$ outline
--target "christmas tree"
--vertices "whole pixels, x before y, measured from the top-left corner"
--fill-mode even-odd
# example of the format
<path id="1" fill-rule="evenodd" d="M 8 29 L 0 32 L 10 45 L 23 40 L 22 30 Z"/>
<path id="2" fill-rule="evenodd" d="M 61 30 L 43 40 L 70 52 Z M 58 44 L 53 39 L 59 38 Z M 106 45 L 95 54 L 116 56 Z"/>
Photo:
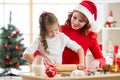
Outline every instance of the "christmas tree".
<path id="1" fill-rule="evenodd" d="M 18 69 L 20 69 L 19 66 L 22 65 L 26 64 L 26 60 L 24 59 L 22 55 L 24 50 L 25 50 L 24 44 L 22 44 L 22 40 L 23 42 L 24 38 L 22 38 L 22 35 L 16 26 L 11 24 L 11 13 L 10 11 L 10 16 L 9 23 L 8 25 L 1 28 L 0 37 L 0 68 L 4 69 L 3 72 L 0 72 L 0 76 L 4 76 L 10 74 L 11 77 L 12 73 L 10 72 L 11 70 L 11 68 Z"/>

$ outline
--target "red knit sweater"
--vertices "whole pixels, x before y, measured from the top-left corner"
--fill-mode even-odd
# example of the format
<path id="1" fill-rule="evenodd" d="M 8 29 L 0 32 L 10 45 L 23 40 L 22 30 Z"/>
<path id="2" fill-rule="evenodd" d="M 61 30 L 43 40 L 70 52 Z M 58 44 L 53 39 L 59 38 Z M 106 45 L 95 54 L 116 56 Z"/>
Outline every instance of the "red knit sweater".
<path id="1" fill-rule="evenodd" d="M 91 32 L 87 35 L 83 34 L 80 33 L 80 31 L 72 29 L 71 26 L 63 25 L 61 27 L 61 31 L 67 35 L 73 40 L 75 41 L 83 47 L 85 55 L 86 57 L 86 55 L 88 48 L 91 52 L 94 58 L 100 61 L 100 67 L 101 67 L 106 63 L 105 58 L 104 58 L 102 53 L 98 44 L 97 38 L 97 34 L 93 32 Z M 65 48 L 64 52 L 63 53 L 63 62 L 61 63 L 66 64 L 78 64 L 79 63 L 79 59 L 78 56 L 75 52 L 70 50 L 71 49 Z"/>

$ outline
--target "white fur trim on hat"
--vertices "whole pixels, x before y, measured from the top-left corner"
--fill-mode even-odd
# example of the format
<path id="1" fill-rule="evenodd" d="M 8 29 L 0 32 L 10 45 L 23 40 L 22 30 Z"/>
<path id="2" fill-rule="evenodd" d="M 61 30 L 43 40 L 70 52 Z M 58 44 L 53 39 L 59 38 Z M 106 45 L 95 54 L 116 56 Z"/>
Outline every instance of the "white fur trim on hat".
<path id="1" fill-rule="evenodd" d="M 96 21 L 95 21 L 91 23 L 91 30 L 95 32 L 99 32 L 101 29 L 102 28 L 98 26 Z"/>
<path id="2" fill-rule="evenodd" d="M 82 12 L 88 19 L 91 24 L 93 21 L 93 16 L 89 10 L 85 7 L 81 5 L 77 5 L 74 10 L 76 10 Z"/>

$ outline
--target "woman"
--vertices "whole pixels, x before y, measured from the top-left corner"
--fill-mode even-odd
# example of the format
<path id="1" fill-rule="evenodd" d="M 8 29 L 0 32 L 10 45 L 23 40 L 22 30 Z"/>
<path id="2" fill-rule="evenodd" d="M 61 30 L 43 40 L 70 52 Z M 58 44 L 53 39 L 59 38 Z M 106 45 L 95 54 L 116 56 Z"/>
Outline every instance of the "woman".
<path id="1" fill-rule="evenodd" d="M 62 32 L 63 32 L 73 40 L 77 42 L 78 44 L 82 46 L 84 50 L 85 56 L 86 58 L 88 48 L 91 52 L 95 60 L 93 61 L 92 62 L 88 67 L 89 70 L 95 70 L 101 67 L 106 63 L 105 58 L 104 58 L 102 53 L 98 44 L 97 38 L 97 34 L 91 30 L 96 26 L 92 27 L 94 26 L 92 26 L 94 22 L 97 18 L 97 10 L 96 6 L 93 2 L 89 1 L 84 1 L 86 0 L 82 1 L 79 5 L 78 4 L 75 8 L 68 16 L 68 18 L 65 23 L 65 24 L 61 26 L 61 28 Z M 74 54 L 76 52 L 74 52 L 67 48 L 65 48 L 63 55 L 63 62 L 61 63 L 66 64 L 78 64 L 79 62 L 78 55 Z"/>

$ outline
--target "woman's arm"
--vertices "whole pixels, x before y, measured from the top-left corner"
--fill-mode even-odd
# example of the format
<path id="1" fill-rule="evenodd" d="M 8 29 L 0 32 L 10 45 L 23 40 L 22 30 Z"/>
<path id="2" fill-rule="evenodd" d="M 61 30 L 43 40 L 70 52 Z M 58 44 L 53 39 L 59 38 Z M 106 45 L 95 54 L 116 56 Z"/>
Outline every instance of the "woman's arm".
<path id="1" fill-rule="evenodd" d="M 97 66 L 102 67 L 106 62 L 106 61 L 100 48 L 97 40 L 97 34 L 95 33 L 91 33 L 89 38 L 90 42 L 90 44 L 89 48 L 95 60 L 95 62 L 97 62 L 97 65 L 99 60 L 99 65 Z M 98 61 L 96 61 L 96 60 L 97 60 Z"/>
<path id="2" fill-rule="evenodd" d="M 95 60 L 91 62 L 89 66 L 88 67 L 89 70 L 96 70 L 104 66 L 102 65 L 105 65 L 106 61 L 100 48 L 97 40 L 97 34 L 95 33 L 91 33 L 89 36 L 90 43 L 89 41 L 90 45 L 89 48 Z"/>

